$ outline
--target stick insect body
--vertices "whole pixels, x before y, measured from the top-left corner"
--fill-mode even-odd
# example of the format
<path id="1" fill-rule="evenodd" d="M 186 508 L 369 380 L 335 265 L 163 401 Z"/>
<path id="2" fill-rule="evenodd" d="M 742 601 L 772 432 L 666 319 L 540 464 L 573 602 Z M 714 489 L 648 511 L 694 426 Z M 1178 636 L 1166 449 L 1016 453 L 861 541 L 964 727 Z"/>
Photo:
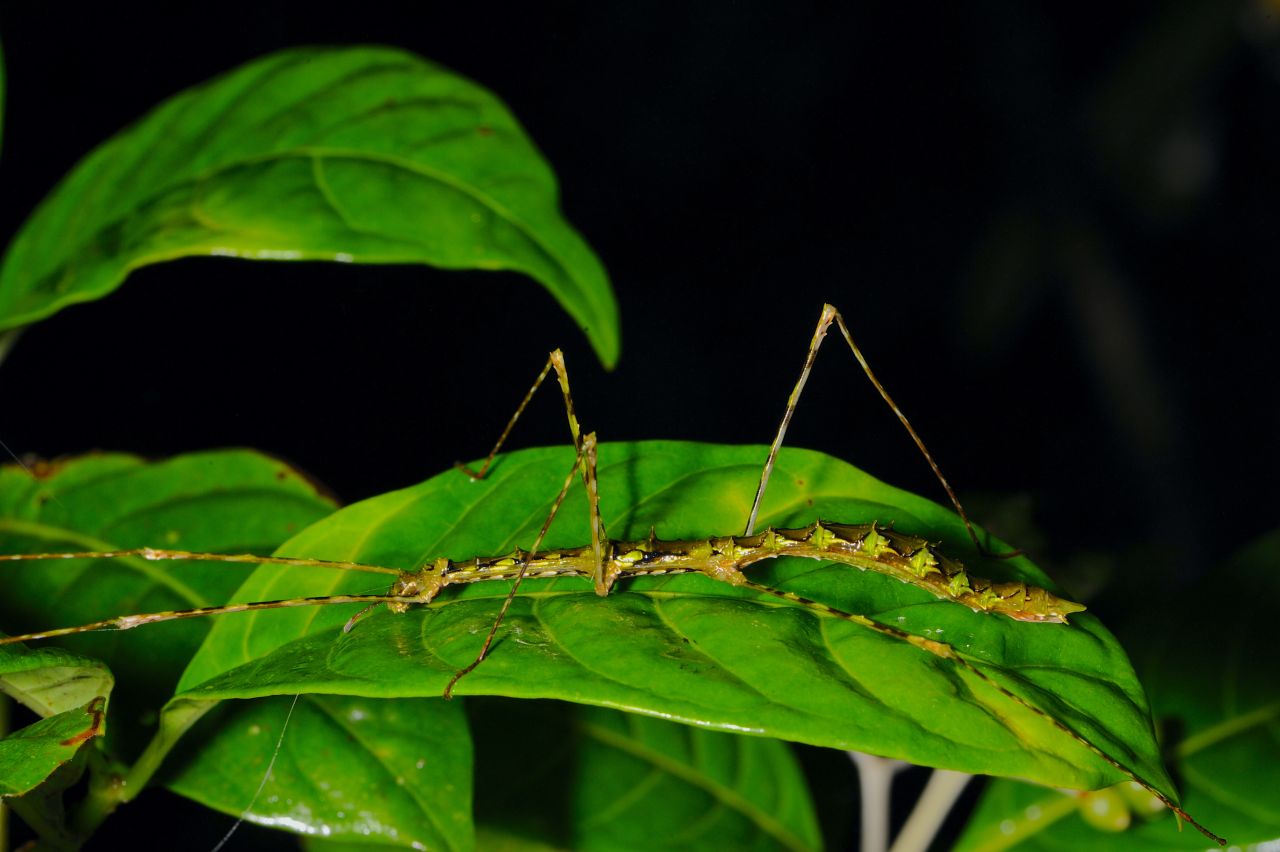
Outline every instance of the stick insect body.
<path id="1" fill-rule="evenodd" d="M 445 586 L 493 580 L 514 581 L 512 596 L 523 579 L 574 576 L 590 579 L 598 596 L 608 596 L 617 580 L 624 577 L 697 572 L 736 586 L 749 586 L 778 596 L 787 594 L 750 582 L 742 570 L 764 559 L 791 556 L 835 562 L 882 573 L 978 611 L 1030 622 L 1066 623 L 1068 615 L 1086 607 L 1022 581 L 996 582 L 972 576 L 960 562 L 948 556 L 926 539 L 894 531 L 890 525 L 817 521 L 805 527 L 753 530 L 776 458 L 825 334 L 834 321 L 870 379 L 911 435 L 945 489 L 979 551 L 985 552 L 958 498 L 912 426 L 876 378 L 834 306 L 826 305 L 762 471 L 744 534 L 683 541 L 661 540 L 652 532 L 646 540 L 610 541 L 600 515 L 596 465 L 596 434 L 581 432 L 561 351 L 553 352 L 478 471 L 458 466 L 474 479 L 483 478 L 539 387 L 554 369 L 560 386 L 576 451 L 573 466 L 532 547 L 499 556 L 483 556 L 457 561 L 440 558 L 411 571 L 359 563 L 244 554 L 195 553 L 147 547 L 114 551 L 0 555 L 0 561 L 134 557 L 155 561 L 176 560 L 307 566 L 395 575 L 388 593 L 294 598 L 121 616 L 88 624 L 0 638 L 0 645 L 51 638 L 94 630 L 125 630 L 156 622 L 275 608 L 360 603 L 368 605 L 347 624 L 348 631 L 369 608 L 383 603 L 396 614 L 432 602 Z M 539 552 L 540 544 L 579 471 L 588 495 L 593 542 L 582 547 Z M 506 610 L 505 604 L 478 658 L 458 678 L 481 663 Z"/>
<path id="2" fill-rule="evenodd" d="M 397 613 L 432 602 L 445 586 L 493 580 L 509 580 L 512 584 L 476 658 L 450 680 L 443 695 L 450 697 L 456 683 L 484 661 L 523 578 L 588 577 L 598 595 L 607 596 L 618 579 L 636 576 L 698 572 L 723 582 L 790 601 L 901 640 L 961 667 L 1024 708 L 1040 716 L 1123 773 L 1139 781 L 1178 815 L 1218 842 L 1222 843 L 1150 784 L 1073 729 L 993 679 L 950 645 L 750 580 L 742 571 L 756 562 L 786 555 L 844 564 L 889 575 L 974 610 L 1022 621 L 1063 624 L 1084 606 L 1022 581 L 996 582 L 972 576 L 962 564 L 925 539 L 896 531 L 882 523 L 848 524 L 818 520 L 804 527 L 755 529 L 756 518 L 778 453 L 821 344 L 832 323 L 836 324 L 871 382 L 908 431 L 944 488 L 980 553 L 986 552 L 955 493 L 909 421 L 876 378 L 834 306 L 825 305 L 805 361 L 764 465 L 744 534 L 675 541 L 658 538 L 654 532 L 640 540 L 610 541 L 600 514 L 596 467 L 596 435 L 582 432 L 571 396 L 562 354 L 553 352 L 479 470 L 460 469 L 474 478 L 483 478 L 534 394 L 554 369 L 561 388 L 575 449 L 574 462 L 531 548 L 500 555 L 453 561 L 441 558 L 409 571 L 359 563 L 233 554 L 202 554 L 151 548 L 103 552 L 0 555 L 0 561 L 90 558 L 139 557 L 151 560 L 191 560 L 321 567 L 395 575 L 395 580 L 385 594 L 343 595 L 241 603 L 186 610 L 127 615 L 79 626 L 0 638 L 0 644 L 39 640 L 92 630 L 125 630 L 153 622 L 279 608 L 362 603 L 366 605 L 343 629 L 350 631 L 369 609 L 382 604 Z M 578 548 L 538 550 L 574 480 L 580 477 L 587 492 L 591 523 L 591 543 Z"/>

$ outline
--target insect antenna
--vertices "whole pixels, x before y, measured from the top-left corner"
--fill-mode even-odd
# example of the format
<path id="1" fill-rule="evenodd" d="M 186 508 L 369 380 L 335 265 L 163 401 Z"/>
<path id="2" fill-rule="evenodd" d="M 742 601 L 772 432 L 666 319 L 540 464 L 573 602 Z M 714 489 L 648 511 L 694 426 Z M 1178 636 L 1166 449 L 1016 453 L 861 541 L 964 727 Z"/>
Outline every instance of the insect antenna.
<path id="1" fill-rule="evenodd" d="M 9 636 L 0 636 L 0 645 L 42 640 L 81 633 L 99 631 L 124 631 L 148 624 L 227 614 L 274 609 L 347 604 L 411 604 L 424 602 L 420 596 L 381 594 L 354 594 L 305 597 L 265 601 L 258 601 L 120 616 L 74 626 Z"/>

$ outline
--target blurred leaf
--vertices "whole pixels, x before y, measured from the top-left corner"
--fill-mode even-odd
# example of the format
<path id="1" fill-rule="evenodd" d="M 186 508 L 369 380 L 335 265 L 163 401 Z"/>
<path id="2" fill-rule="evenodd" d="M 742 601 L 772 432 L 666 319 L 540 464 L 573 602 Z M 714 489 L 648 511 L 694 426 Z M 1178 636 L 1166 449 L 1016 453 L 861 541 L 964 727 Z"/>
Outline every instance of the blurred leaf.
<path id="1" fill-rule="evenodd" d="M 595 707 L 569 705 L 562 702 L 477 698 L 466 701 L 477 746 L 477 831 L 481 849 L 541 850 L 554 849 L 597 850 L 636 849 L 654 846 L 658 837 L 664 849 L 815 849 L 821 845 L 808 787 L 789 746 L 771 739 L 723 733 Z"/>
<path id="2" fill-rule="evenodd" d="M 642 716 L 595 708 L 582 708 L 577 725 L 584 740 L 578 754 L 574 809 L 575 850 L 642 849 L 659 837 L 666 849 L 811 850 L 822 847 L 814 811 L 799 767 L 786 744 L 773 740 L 716 732 Z"/>
<path id="3" fill-rule="evenodd" d="M 605 272 L 591 250 L 558 213 L 558 189 L 552 171 L 507 108 L 484 88 L 412 54 L 386 47 L 298 48 L 270 55 L 175 96 L 87 156 L 42 203 L 14 240 L 0 270 L 0 330 L 35 322 L 73 303 L 96 299 L 112 291 L 137 267 L 196 254 L 279 260 L 330 260 L 365 263 L 424 263 L 448 269 L 512 269 L 538 279 L 585 330 L 606 366 L 615 364 L 619 345 L 615 302 Z"/>
<path id="4" fill-rule="evenodd" d="M 1273 615 L 1280 602 L 1280 533 L 1273 533 L 1248 548 L 1200 589 L 1181 595 L 1178 603 L 1149 608 L 1147 616 L 1124 631 L 1149 691 L 1157 718 L 1162 719 L 1187 812 L 1236 847 L 1280 840 L 1280 667 L 1280 657 L 1266 650 L 1274 646 Z M 1123 850 L 1204 849 L 1210 844 L 1195 831 L 1177 832 L 1174 817 L 1123 787 L 1118 790 L 1127 800 L 1129 830 L 1108 833 L 1095 830 L 1087 818 L 1103 807 L 1113 812 L 1115 799 L 1071 797 L 1022 783 L 1002 780 L 990 784 L 958 847 L 965 850 L 1063 850 L 1068 849 Z M 1204 603 L 1225 593 L 1231 593 L 1231 618 L 1205 619 Z"/>
<path id="5" fill-rule="evenodd" d="M 9 553 L 102 550 L 150 545 L 178 549 L 267 553 L 291 535 L 332 510 L 332 503 L 316 493 L 315 487 L 282 462 L 247 450 L 193 453 L 154 463 L 123 454 L 99 454 L 34 466 L 34 477 L 17 465 L 0 467 L 0 551 Z M 253 567 L 205 563 L 179 565 L 135 558 L 0 563 L 0 622 L 10 634 L 84 623 L 134 612 L 203 606 L 225 601 Z M 82 655 L 106 661 L 124 687 L 112 702 L 114 743 L 123 735 L 127 752 L 150 734 L 142 716 L 154 713 L 171 694 L 179 674 L 210 627 L 205 619 L 159 625 L 139 632 L 96 633 L 67 637 L 61 643 Z"/>
<path id="6" fill-rule="evenodd" d="M 491 826 L 479 825 L 477 829 L 477 847 L 488 852 L 568 852 L 568 847 L 558 846 L 516 835 L 508 834 Z M 313 848 L 321 852 L 337 852 L 326 847 L 314 847 L 308 842 L 308 848 Z M 364 852 L 364 850 L 353 850 L 353 852 Z"/>

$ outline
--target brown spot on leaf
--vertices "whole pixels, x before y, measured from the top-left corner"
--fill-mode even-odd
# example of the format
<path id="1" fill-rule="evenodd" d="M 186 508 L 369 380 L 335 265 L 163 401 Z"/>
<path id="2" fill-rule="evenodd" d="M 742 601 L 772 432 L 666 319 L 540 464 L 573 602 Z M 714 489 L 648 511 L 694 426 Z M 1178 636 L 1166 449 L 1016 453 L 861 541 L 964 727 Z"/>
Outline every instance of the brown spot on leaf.
<path id="1" fill-rule="evenodd" d="M 38 480 L 45 480 L 56 476 L 65 463 L 65 460 L 46 461 L 45 459 L 23 459 L 30 473 Z"/>
<path id="2" fill-rule="evenodd" d="M 105 708 L 105 699 L 102 695 L 92 700 L 86 708 L 86 712 L 90 717 L 90 723 L 86 729 L 68 739 L 61 741 L 60 745 L 68 747 L 76 746 L 98 735 L 101 731 Z"/>

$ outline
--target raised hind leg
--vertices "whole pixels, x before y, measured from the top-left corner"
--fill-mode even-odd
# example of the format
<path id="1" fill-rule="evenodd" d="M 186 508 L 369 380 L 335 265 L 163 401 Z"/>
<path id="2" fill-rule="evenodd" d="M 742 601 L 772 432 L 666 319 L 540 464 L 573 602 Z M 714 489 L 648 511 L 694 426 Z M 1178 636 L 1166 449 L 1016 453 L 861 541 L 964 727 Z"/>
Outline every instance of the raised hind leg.
<path id="1" fill-rule="evenodd" d="M 827 303 L 823 308 L 819 321 L 812 338 L 800 376 L 789 397 L 786 408 L 763 468 L 744 534 L 753 535 L 759 511 L 779 450 L 815 361 L 821 344 L 833 322 L 837 325 L 865 374 L 883 399 L 900 421 L 926 460 L 962 520 L 973 543 L 982 555 L 992 555 L 980 541 L 965 509 L 927 447 L 908 419 L 877 378 L 853 338 L 838 309 Z M 1020 550 L 998 555 L 1001 559 L 1019 555 Z"/>

